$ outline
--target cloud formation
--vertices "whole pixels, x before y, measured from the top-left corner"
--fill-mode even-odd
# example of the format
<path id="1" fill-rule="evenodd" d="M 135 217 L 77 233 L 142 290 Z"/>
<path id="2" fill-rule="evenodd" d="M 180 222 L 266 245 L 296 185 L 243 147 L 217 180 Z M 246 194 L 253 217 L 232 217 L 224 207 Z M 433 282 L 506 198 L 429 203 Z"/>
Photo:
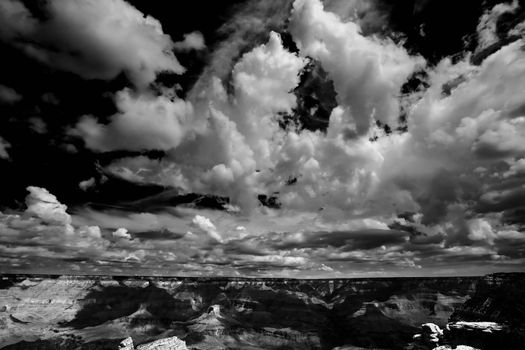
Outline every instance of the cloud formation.
<path id="1" fill-rule="evenodd" d="M 110 251 L 111 242 L 104 236 L 100 227 L 84 225 L 80 226 L 73 225 L 71 216 L 67 211 L 67 206 L 59 202 L 55 196 L 43 188 L 32 186 L 27 187 L 29 193 L 26 198 L 26 210 L 19 213 L 0 213 L 0 231 L 2 235 L 0 239 L 0 249 L 4 255 L 15 255 L 23 251 L 30 254 L 48 258 L 76 258 L 88 260 L 103 257 L 111 257 L 115 258 L 122 255 L 123 251 Z M 116 234 L 120 238 L 124 237 L 126 230 L 119 227 Z"/>
<path id="2" fill-rule="evenodd" d="M 291 32 L 302 54 L 312 57 L 320 61 L 322 65 L 329 73 L 334 82 L 339 104 L 347 110 L 355 124 L 356 132 L 361 135 L 368 131 L 374 119 L 391 125 L 395 124 L 400 113 L 398 97 L 401 86 L 414 71 L 424 64 L 424 60 L 417 57 L 411 57 L 405 49 L 395 44 L 389 39 L 380 40 L 374 37 L 364 37 L 360 25 L 353 22 L 344 22 L 335 14 L 325 11 L 322 2 L 315 0 L 294 1 L 291 20 Z"/>
<path id="3" fill-rule="evenodd" d="M 479 52 L 498 42 L 500 39 L 497 32 L 497 27 L 498 21 L 501 16 L 506 13 L 512 13 L 516 11 L 519 7 L 519 2 L 515 0 L 511 3 L 501 3 L 496 5 L 482 15 L 479 21 L 477 28 L 477 37 L 478 46 L 476 50 Z"/>
<path id="4" fill-rule="evenodd" d="M 104 161 L 78 185 L 86 196 L 97 198 L 102 187 L 99 178 L 115 178 L 122 182 L 167 189 L 147 199 L 113 206 L 74 207 L 73 214 L 48 191 L 30 186 L 26 211 L 0 214 L 2 232 L 1 253 L 13 259 L 32 250 L 39 257 L 82 260 L 94 270 L 137 267 L 149 272 L 177 270 L 190 274 L 331 276 L 360 274 L 385 274 L 404 269 L 408 274 L 470 272 L 477 268 L 517 270 L 525 260 L 524 212 L 525 136 L 525 57 L 519 37 L 484 52 L 496 39 L 495 24 L 501 14 L 516 10 L 518 3 L 499 5 L 480 18 L 478 51 L 428 65 L 423 57 L 408 51 L 401 42 L 372 35 L 387 22 L 362 16 L 376 11 L 373 3 L 308 0 L 294 0 L 287 28 L 291 38 L 271 31 L 264 39 L 247 27 L 261 21 L 261 14 L 270 14 L 264 28 L 285 27 L 281 10 L 292 3 L 247 3 L 227 26 L 227 40 L 211 47 L 210 61 L 192 90 L 183 95 L 177 88 L 154 83 L 159 72 L 184 73 L 172 52 L 206 49 L 202 35 L 194 31 L 175 44 L 162 30 L 159 22 L 122 1 L 112 0 L 108 8 L 99 0 L 86 2 L 54 0 L 46 4 L 51 17 L 45 21 L 30 12 L 20 1 L 10 0 L 1 5 L 0 37 L 46 65 L 90 79 L 112 80 L 123 71 L 134 85 L 111 94 L 116 110 L 105 115 L 87 114 L 65 126 L 68 140 L 77 141 L 82 151 Z M 296 90 L 308 72 L 309 62 L 322 67 L 336 94 L 326 130 L 311 131 L 286 120 L 297 112 Z M 171 198 L 195 194 L 218 197 L 214 211 L 191 203 L 176 206 Z M 0 139 L 0 158 L 8 159 L 7 142 Z M 406 88 L 419 76 L 419 89 Z M 470 61 L 481 52 L 483 59 L 475 64 Z M 247 44 L 247 32 L 258 38 Z M 344 9 L 345 16 L 337 16 L 337 9 Z M 321 99 L 314 90 L 309 97 Z"/>
<path id="5" fill-rule="evenodd" d="M 10 42 L 28 55 L 54 68 L 75 73 L 86 79 L 113 79 L 123 71 L 136 86 L 142 87 L 154 81 L 157 72 L 168 71 L 179 74 L 185 71 L 172 53 L 173 43 L 170 37 L 163 33 L 161 23 L 150 16 L 146 16 L 128 3 L 122 0 L 92 0 L 88 1 L 72 0 L 53 0 L 46 3 L 46 9 L 49 17 L 44 20 L 31 13 L 20 0 L 7 0 L 0 5 L 0 40 Z"/>
<path id="6" fill-rule="evenodd" d="M 184 34 L 184 40 L 174 43 L 174 49 L 182 51 L 201 50 L 206 48 L 205 41 L 203 35 L 199 31 L 195 31 L 190 33 Z"/>
<path id="7" fill-rule="evenodd" d="M 184 137 L 192 117 L 193 109 L 191 104 L 179 99 L 173 100 L 166 96 L 159 97 L 147 94 L 139 94 L 127 89 L 117 93 L 114 100 L 120 112 L 112 116 L 110 123 L 106 125 L 98 123 L 94 117 L 86 116 L 80 120 L 74 133 L 82 137 L 89 148 L 98 151 L 129 150 L 137 151 L 154 149 L 161 150 L 169 150 L 178 146 Z"/>

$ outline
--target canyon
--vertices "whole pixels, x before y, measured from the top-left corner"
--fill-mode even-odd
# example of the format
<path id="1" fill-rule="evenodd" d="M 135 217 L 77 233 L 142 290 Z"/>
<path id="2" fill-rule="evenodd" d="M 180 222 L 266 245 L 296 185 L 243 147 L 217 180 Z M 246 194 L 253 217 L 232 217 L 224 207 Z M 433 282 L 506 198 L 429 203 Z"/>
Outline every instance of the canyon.
<path id="1" fill-rule="evenodd" d="M 180 340 L 190 349 L 371 349 L 404 349 L 414 342 L 413 336 L 421 332 L 421 324 L 430 323 L 442 328 L 450 327 L 449 322 L 474 321 L 494 321 L 517 330 L 523 326 L 523 287 L 525 274 L 497 274 L 484 277 L 407 278 L 375 278 L 320 280 L 227 278 L 183 278 L 112 276 L 4 275 L 0 276 L 0 349 L 118 349 L 123 340 L 129 337 L 136 348 L 157 348 L 145 346 L 169 338 Z"/>

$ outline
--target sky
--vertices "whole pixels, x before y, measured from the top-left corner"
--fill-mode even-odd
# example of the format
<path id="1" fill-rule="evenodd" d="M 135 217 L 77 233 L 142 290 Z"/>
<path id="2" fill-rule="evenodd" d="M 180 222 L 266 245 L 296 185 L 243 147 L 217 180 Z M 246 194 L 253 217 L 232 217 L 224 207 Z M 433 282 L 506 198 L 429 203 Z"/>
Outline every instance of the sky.
<path id="1" fill-rule="evenodd" d="M 140 0 L 5 0 L 0 2 L 0 167 L 0 273 L 28 273 L 313 278 L 482 275 L 486 273 L 525 270 L 525 2 L 412 0 L 400 3 L 390 0 L 285 0 L 193 1 L 191 5 Z"/>

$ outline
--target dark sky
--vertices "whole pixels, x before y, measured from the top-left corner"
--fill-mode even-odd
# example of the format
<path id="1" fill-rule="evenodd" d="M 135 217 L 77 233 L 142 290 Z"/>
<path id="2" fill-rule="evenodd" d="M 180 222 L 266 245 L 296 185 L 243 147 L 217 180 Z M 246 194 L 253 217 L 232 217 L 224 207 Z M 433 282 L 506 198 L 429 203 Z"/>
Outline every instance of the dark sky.
<path id="1" fill-rule="evenodd" d="M 10 0 L 0 3 L 0 185 L 0 265 L 4 272 L 122 273 L 307 277 L 390 275 L 447 275 L 522 270 L 525 262 L 524 202 L 525 196 L 525 102 L 521 93 L 525 84 L 525 55 L 522 49 L 525 18 L 522 2 L 425 0 L 403 1 L 379 0 L 195 1 L 182 5 L 176 2 L 79 0 Z"/>

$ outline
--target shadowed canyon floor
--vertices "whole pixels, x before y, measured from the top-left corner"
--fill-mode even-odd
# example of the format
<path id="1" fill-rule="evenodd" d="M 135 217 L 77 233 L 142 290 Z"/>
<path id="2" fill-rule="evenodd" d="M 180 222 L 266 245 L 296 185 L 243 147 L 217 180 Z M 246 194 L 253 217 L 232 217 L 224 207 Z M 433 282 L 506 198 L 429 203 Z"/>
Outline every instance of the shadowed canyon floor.
<path id="1" fill-rule="evenodd" d="M 221 279 L 137 277 L 50 276 L 5 275 L 0 278 L 0 349 L 118 349 L 118 342 L 131 335 L 136 345 L 172 336 L 185 340 L 189 349 L 332 349 L 339 346 L 348 349 L 356 348 L 403 349 L 424 322 L 431 322 L 443 327 L 454 311 L 474 293 L 479 277 L 311 280 L 257 279 Z"/>

